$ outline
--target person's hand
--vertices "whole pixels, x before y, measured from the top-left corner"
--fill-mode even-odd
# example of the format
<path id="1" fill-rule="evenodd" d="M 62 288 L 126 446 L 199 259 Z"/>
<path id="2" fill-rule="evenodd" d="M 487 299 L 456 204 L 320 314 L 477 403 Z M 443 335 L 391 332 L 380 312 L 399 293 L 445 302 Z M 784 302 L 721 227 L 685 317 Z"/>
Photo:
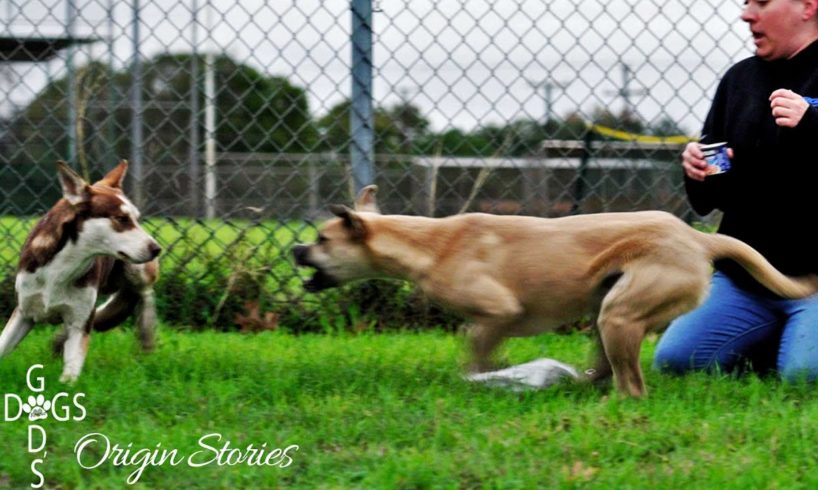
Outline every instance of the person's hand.
<path id="1" fill-rule="evenodd" d="M 689 142 L 686 146 L 682 154 L 682 165 L 687 176 L 692 179 L 698 181 L 703 181 L 707 175 L 707 163 L 701 150 L 699 142 Z"/>
<path id="2" fill-rule="evenodd" d="M 771 106 L 772 114 L 777 125 L 783 127 L 794 128 L 800 121 L 809 107 L 809 103 L 801 96 L 790 90 L 784 89 L 779 89 L 772 92 L 769 98 Z"/>
<path id="3" fill-rule="evenodd" d="M 696 142 L 689 142 L 686 146 L 682 154 L 682 165 L 687 176 L 693 180 L 702 181 L 709 175 L 708 166 L 700 147 L 700 143 Z M 733 159 L 733 152 L 732 148 L 727 148 L 728 158 Z"/>

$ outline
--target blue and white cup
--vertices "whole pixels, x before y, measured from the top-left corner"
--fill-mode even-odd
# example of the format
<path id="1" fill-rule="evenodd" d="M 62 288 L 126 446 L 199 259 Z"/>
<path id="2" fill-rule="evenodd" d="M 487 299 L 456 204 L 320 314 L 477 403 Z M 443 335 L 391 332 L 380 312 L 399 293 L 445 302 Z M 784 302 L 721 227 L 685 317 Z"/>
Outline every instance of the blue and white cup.
<path id="1" fill-rule="evenodd" d="M 699 146 L 704 155 L 704 158 L 707 163 L 706 174 L 709 176 L 724 173 L 730 170 L 731 165 L 727 150 L 727 142 L 720 142 Z"/>

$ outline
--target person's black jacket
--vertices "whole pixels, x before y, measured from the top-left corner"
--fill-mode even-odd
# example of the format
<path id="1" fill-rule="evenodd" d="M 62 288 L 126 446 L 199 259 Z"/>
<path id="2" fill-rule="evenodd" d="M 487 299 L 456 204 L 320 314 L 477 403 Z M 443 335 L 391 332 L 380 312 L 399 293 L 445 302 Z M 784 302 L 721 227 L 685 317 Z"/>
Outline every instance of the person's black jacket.
<path id="1" fill-rule="evenodd" d="M 755 248 L 777 268 L 788 275 L 802 275 L 818 272 L 818 206 L 818 107 L 811 106 L 795 129 L 777 126 L 771 113 L 769 97 L 775 89 L 789 89 L 804 97 L 818 98 L 818 40 L 790 59 L 769 61 L 754 57 L 743 60 L 729 69 L 720 82 L 702 132 L 702 143 L 727 142 L 734 152 L 730 170 L 725 173 L 706 177 L 703 183 L 685 177 L 685 185 L 691 205 L 698 214 L 704 215 L 716 209 L 723 211 L 723 217 L 718 231 L 742 240 Z M 759 291 L 764 291 L 742 268 L 730 261 L 716 263 L 717 268 L 744 286 Z"/>

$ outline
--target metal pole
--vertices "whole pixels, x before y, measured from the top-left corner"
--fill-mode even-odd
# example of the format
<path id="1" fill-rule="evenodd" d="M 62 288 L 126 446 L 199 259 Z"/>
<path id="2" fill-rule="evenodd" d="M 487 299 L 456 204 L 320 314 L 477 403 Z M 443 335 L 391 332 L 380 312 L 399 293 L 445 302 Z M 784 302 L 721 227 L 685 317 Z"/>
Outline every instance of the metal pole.
<path id="1" fill-rule="evenodd" d="M 624 111 L 631 114 L 634 117 L 636 117 L 636 105 L 631 100 L 631 96 L 647 95 L 648 91 L 647 89 L 630 89 L 630 82 L 633 78 L 633 72 L 626 63 L 622 63 L 621 67 L 622 79 L 622 87 L 619 92 L 619 94 L 623 99 L 624 107 Z"/>
<path id="2" fill-rule="evenodd" d="M 117 162 L 117 154 L 115 134 L 116 118 L 116 105 L 114 100 L 116 96 L 115 84 L 114 55 L 114 0 L 109 0 L 107 9 L 108 23 L 108 40 L 107 44 L 109 52 L 108 81 L 108 99 L 107 103 L 108 109 L 108 117 L 106 125 L 106 151 L 107 165 L 112 165 Z"/>
<path id="3" fill-rule="evenodd" d="M 215 217 L 216 184 L 215 167 L 215 86 L 213 60 L 213 53 L 207 53 L 205 57 L 205 168 L 205 189 L 206 211 L 206 218 L 211 219 Z"/>
<path id="4" fill-rule="evenodd" d="M 593 131 L 588 127 L 583 138 L 583 148 L 576 177 L 574 192 L 574 200 L 570 214 L 580 214 L 580 208 L 585 196 L 585 189 L 588 178 L 587 174 L 592 151 Z"/>
<path id="5" fill-rule="evenodd" d="M 190 98 L 190 144 L 189 153 L 190 209 L 190 215 L 197 218 L 200 212 L 199 167 L 199 127 L 198 123 L 199 113 L 199 99 L 198 28 L 198 19 L 197 15 L 198 5 L 197 0 L 192 1 L 192 33 L 191 40 L 192 48 L 190 81 L 191 85 Z"/>
<path id="6" fill-rule="evenodd" d="M 308 207 L 307 220 L 315 220 L 319 214 L 319 203 L 320 181 L 320 176 L 316 168 L 315 158 L 308 158 Z"/>
<path id="7" fill-rule="evenodd" d="M 371 0 L 352 0 L 352 32 L 351 36 L 352 52 L 352 90 L 350 120 L 351 139 L 350 152 L 354 188 L 356 193 L 363 187 L 374 182 L 374 134 L 372 94 L 372 7 Z"/>
<path id="8" fill-rule="evenodd" d="M 549 121 L 553 119 L 553 97 L 554 89 L 563 89 L 567 87 L 568 82 L 562 82 L 552 81 L 548 78 L 537 82 L 528 79 L 528 84 L 535 89 L 542 87 L 544 96 L 544 117 L 543 126 L 547 125 Z"/>
<path id="9" fill-rule="evenodd" d="M 69 40 L 66 55 L 66 66 L 68 81 L 68 148 L 67 157 L 70 162 L 76 163 L 77 151 L 77 94 L 76 79 L 74 65 L 74 48 L 73 44 L 74 32 L 74 22 L 76 14 L 76 7 L 73 0 L 68 0 L 66 4 L 66 35 Z M 86 174 L 84 178 L 90 178 Z"/>
<path id="10" fill-rule="evenodd" d="M 214 73 L 214 58 L 211 45 L 205 56 L 205 186 L 206 216 L 209 220 L 216 216 L 216 163 L 215 159 L 216 141 L 215 136 L 216 126 L 215 122 L 216 118 L 215 78 Z M 211 18 L 212 12 L 209 0 L 207 1 L 206 23 L 208 38 L 212 39 L 210 30 L 212 25 Z"/>
<path id="11" fill-rule="evenodd" d="M 545 123 L 543 124 L 548 124 L 552 119 L 552 91 L 554 87 L 554 84 L 548 82 L 544 84 L 545 98 L 545 102 L 546 106 L 545 111 Z"/>
<path id="12" fill-rule="evenodd" d="M 630 69 L 628 65 L 622 62 L 622 86 L 621 95 L 623 99 L 624 103 L 625 110 L 632 113 L 631 108 L 632 110 L 630 98 L 631 92 L 629 89 L 630 73 Z"/>
<path id="13" fill-rule="evenodd" d="M 129 173 L 131 177 L 132 187 L 130 193 L 137 207 L 141 207 L 143 203 L 143 193 L 142 189 L 143 179 L 142 156 L 143 126 L 142 89 L 142 74 L 140 60 L 140 33 L 139 29 L 140 17 L 140 7 L 139 0 L 134 0 L 133 5 L 132 33 L 133 51 L 131 68 L 132 72 L 131 98 L 132 106 L 132 120 L 131 163 Z"/>

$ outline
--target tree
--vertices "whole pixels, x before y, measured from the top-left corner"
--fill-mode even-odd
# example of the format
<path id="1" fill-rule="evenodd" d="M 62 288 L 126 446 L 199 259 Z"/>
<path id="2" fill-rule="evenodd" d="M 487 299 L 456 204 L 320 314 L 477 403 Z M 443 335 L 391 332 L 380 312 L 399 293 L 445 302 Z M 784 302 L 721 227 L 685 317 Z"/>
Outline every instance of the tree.
<path id="1" fill-rule="evenodd" d="M 399 104 L 387 109 L 377 107 L 373 110 L 375 147 L 375 153 L 404 154 L 418 153 L 417 149 L 423 145 L 430 122 L 424 118 L 418 108 L 409 104 Z M 316 124 L 323 138 L 322 147 L 325 151 L 330 149 L 343 153 L 348 152 L 351 135 L 350 130 L 350 118 L 351 104 L 350 100 L 345 100 L 330 108 L 328 113 L 319 119 Z"/>
<path id="2" fill-rule="evenodd" d="M 400 144 L 401 149 L 404 154 L 414 153 L 415 142 L 418 138 L 422 138 L 427 134 L 430 123 L 422 114 L 419 108 L 407 102 L 402 102 L 388 109 L 386 113 L 390 120 L 391 124 L 399 134 L 401 139 Z"/>
<path id="3" fill-rule="evenodd" d="M 662 136 L 668 136 L 685 135 L 686 131 L 675 121 L 668 117 L 664 117 L 658 121 L 649 125 L 648 131 L 653 135 Z"/>
<path id="4" fill-rule="evenodd" d="M 467 133 L 460 129 L 456 128 L 451 128 L 439 133 L 432 133 L 428 134 L 417 143 L 418 151 L 423 154 L 441 155 L 448 156 L 491 156 L 494 152 L 493 142 L 485 133 L 477 132 Z"/>
<path id="5" fill-rule="evenodd" d="M 265 76 L 253 68 L 236 62 L 227 56 L 218 56 L 213 61 L 215 83 L 216 131 L 217 147 L 219 151 L 236 152 L 280 152 L 301 153 L 312 150 L 317 141 L 317 133 L 310 116 L 306 91 L 289 83 L 285 78 Z M 155 136 L 171 138 L 164 146 L 174 145 L 174 135 L 178 137 L 179 129 L 186 128 L 189 123 L 189 102 L 192 88 L 191 72 L 192 54 L 161 55 L 144 66 L 145 100 L 157 102 L 150 114 L 149 126 L 160 128 Z M 199 88 L 200 110 L 204 111 L 205 93 Z M 205 66 L 205 59 L 200 54 L 197 61 L 201 72 Z M 203 124 L 203 111 L 199 120 Z"/>
<path id="6" fill-rule="evenodd" d="M 591 119 L 593 123 L 624 131 L 638 134 L 642 134 L 645 130 L 645 126 L 639 117 L 627 109 L 623 109 L 619 114 L 612 113 L 609 109 L 597 106 L 592 112 Z"/>
<path id="7" fill-rule="evenodd" d="M 214 59 L 217 150 L 235 152 L 288 152 L 301 153 L 313 150 L 318 138 L 309 110 L 306 91 L 291 84 L 285 78 L 265 76 L 251 67 L 237 63 L 225 55 Z M 194 57 L 189 54 L 163 54 L 144 63 L 142 91 L 145 148 L 153 160 L 171 158 L 173 162 L 186 161 L 190 142 L 190 99 L 193 86 L 190 68 Z M 109 155 L 124 156 L 130 153 L 132 116 L 130 92 L 133 74 L 127 70 L 115 72 L 102 63 L 93 62 L 77 71 L 80 96 L 85 93 L 85 99 L 77 101 L 76 107 L 85 107 L 80 121 L 85 134 L 79 143 L 88 151 L 89 159 L 98 162 Z M 7 138 L 21 150 L 16 155 L 26 161 L 52 165 L 56 159 L 66 159 L 68 147 L 68 79 L 63 78 L 48 84 L 10 124 Z M 199 133 L 203 134 L 205 98 L 204 90 L 199 88 Z M 197 60 L 202 74 L 205 64 L 204 56 L 199 56 Z M 107 167 L 114 162 L 104 162 Z"/>

